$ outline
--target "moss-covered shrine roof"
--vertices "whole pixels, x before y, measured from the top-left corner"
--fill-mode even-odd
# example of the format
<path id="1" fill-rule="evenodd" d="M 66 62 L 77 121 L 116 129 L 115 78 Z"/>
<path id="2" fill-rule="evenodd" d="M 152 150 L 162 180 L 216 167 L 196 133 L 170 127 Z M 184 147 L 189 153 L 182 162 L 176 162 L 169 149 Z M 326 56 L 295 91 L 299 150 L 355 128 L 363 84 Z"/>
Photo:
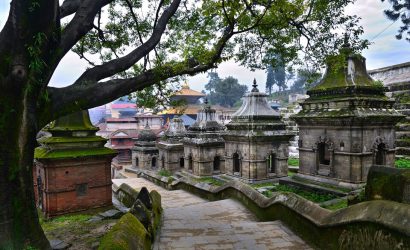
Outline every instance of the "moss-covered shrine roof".
<path id="1" fill-rule="evenodd" d="M 370 96 L 385 97 L 384 93 L 386 89 L 380 81 L 373 80 L 367 73 L 364 57 L 358 54 L 353 54 L 349 48 L 343 48 L 338 55 L 331 56 L 327 58 L 327 69 L 323 78 L 319 83 L 319 84 L 312 88 L 307 92 L 311 100 L 325 98 L 329 96 L 339 97 L 340 96 L 351 96 L 372 97 Z"/>
<path id="2" fill-rule="evenodd" d="M 47 130 L 51 132 L 56 131 L 84 131 L 89 130 L 94 131 L 98 131 L 98 128 L 92 125 L 92 124 L 89 117 L 88 111 L 80 111 L 82 112 L 78 112 L 59 118 L 51 123 L 50 127 Z"/>
<path id="3" fill-rule="evenodd" d="M 112 155 L 116 155 L 117 153 L 116 151 L 108 148 L 103 147 L 99 148 L 79 149 L 54 150 L 50 150 L 44 147 L 38 147 L 35 149 L 35 153 L 34 158 L 39 159 L 62 159 L 75 158 L 84 157 L 95 156 Z"/>

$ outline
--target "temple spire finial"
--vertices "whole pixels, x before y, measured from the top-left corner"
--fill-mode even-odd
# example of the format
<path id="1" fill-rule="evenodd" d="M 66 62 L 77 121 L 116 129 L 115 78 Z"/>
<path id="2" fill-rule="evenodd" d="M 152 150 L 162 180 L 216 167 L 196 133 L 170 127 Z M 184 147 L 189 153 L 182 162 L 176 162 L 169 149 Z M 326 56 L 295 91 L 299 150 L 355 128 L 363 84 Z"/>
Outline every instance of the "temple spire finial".
<path id="1" fill-rule="evenodd" d="M 258 88 L 256 87 L 258 86 L 255 78 L 254 78 L 253 82 L 253 86 L 252 84 L 253 88 L 251 92 L 259 92 Z"/>
<path id="2" fill-rule="evenodd" d="M 209 102 L 208 103 L 208 99 L 209 98 L 205 97 L 204 103 L 206 106 Z"/>
<path id="3" fill-rule="evenodd" d="M 349 49 L 350 49 L 351 46 L 349 42 L 349 37 L 350 37 L 347 31 L 344 33 L 344 39 L 343 43 L 342 48 Z"/>

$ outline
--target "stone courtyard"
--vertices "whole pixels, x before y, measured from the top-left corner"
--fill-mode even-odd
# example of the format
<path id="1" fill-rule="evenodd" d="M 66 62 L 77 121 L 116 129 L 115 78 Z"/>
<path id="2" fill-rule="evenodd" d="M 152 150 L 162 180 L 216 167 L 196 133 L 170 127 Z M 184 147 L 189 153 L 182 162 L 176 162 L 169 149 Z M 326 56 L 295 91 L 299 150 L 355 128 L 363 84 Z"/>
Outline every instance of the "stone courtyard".
<path id="1" fill-rule="evenodd" d="M 114 184 L 118 186 L 122 183 L 126 183 L 138 191 L 144 186 L 151 190 L 157 190 L 163 198 L 162 203 L 164 210 L 163 220 L 161 230 L 154 245 L 154 249 L 162 250 L 169 249 L 247 249 L 252 250 L 261 249 L 311 249 L 308 245 L 284 225 L 280 221 L 264 222 L 258 222 L 256 217 L 242 205 L 236 201 L 229 199 L 218 201 L 210 202 L 182 190 L 169 191 L 152 183 L 142 178 L 136 178 L 131 175 L 129 179 L 113 179 Z"/>

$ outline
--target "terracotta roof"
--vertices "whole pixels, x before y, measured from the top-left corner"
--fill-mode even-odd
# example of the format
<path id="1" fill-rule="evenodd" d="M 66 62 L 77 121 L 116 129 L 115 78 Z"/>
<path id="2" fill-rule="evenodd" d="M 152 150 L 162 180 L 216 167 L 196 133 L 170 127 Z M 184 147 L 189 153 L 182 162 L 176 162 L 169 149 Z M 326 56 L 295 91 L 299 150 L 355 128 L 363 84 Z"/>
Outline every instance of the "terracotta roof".
<path id="1" fill-rule="evenodd" d="M 176 108 L 172 108 L 165 110 L 159 113 L 162 114 L 181 114 L 196 115 L 201 108 L 201 106 L 199 105 L 190 105 L 186 107 Z"/>
<path id="2" fill-rule="evenodd" d="M 132 108 L 136 108 L 136 104 L 132 103 L 115 103 L 111 104 L 111 109 L 117 109 Z"/>
<path id="3" fill-rule="evenodd" d="M 106 122 L 135 122 L 136 124 L 136 119 L 132 117 L 127 117 L 125 118 L 106 118 Z"/>
<path id="4" fill-rule="evenodd" d="M 187 82 L 185 82 L 182 86 L 181 90 L 175 93 L 174 95 L 177 96 L 199 96 L 201 97 L 206 95 L 202 93 L 191 89 L 190 88 Z"/>

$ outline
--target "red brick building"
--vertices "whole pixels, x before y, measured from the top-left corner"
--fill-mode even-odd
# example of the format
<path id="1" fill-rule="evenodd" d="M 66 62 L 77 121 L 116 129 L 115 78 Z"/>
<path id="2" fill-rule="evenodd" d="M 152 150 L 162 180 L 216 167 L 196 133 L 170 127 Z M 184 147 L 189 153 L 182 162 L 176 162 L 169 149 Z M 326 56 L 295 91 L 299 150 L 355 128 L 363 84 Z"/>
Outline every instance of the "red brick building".
<path id="1" fill-rule="evenodd" d="M 62 214 L 99 207 L 111 205 L 112 200 L 111 181 L 111 160 L 117 154 L 114 150 L 103 147 L 107 140 L 94 134 L 99 129 L 93 126 L 92 127 L 87 110 L 58 119 L 52 124 L 48 130 L 53 136 L 39 139 L 40 147 L 36 148 L 35 155 L 34 179 L 36 194 L 36 202 L 43 212 L 46 217 L 51 217 Z"/>

